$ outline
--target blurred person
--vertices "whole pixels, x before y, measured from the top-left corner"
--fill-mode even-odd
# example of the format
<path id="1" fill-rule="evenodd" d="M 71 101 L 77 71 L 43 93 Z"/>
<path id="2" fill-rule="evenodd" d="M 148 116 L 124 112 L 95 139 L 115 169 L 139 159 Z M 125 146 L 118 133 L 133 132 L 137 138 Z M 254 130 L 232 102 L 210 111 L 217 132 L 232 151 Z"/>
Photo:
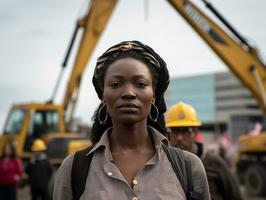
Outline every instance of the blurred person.
<path id="1" fill-rule="evenodd" d="M 91 135 L 93 146 L 66 158 L 60 167 L 56 175 L 54 191 L 54 200 L 91 199 L 99 200 L 114 199 L 124 200 L 133 199 L 150 200 L 154 199 L 181 200 L 189 199 L 182 185 L 175 172 L 166 152 L 170 149 L 165 135 L 166 131 L 164 116 L 166 109 L 164 95 L 169 83 L 169 74 L 165 63 L 162 58 L 149 47 L 138 41 L 126 41 L 113 46 L 106 51 L 102 56 L 98 58 L 93 77 L 93 83 L 101 103 L 94 115 Z M 189 180 L 202 199 L 206 200 L 210 199 L 208 184 L 204 168 L 199 158 L 191 153 L 171 148 L 175 152 L 180 151 L 190 164 L 193 179 Z M 73 168 L 82 171 L 84 165 L 88 166 L 87 161 L 85 163 L 77 162 L 76 155 L 91 159 L 87 173 L 76 180 L 73 174 Z M 77 184 L 81 185 L 82 191 L 78 195 L 72 187 Z M 185 164 L 184 159 L 181 164 Z"/>
<path id="2" fill-rule="evenodd" d="M 48 188 L 49 182 L 53 172 L 52 167 L 49 161 L 45 152 L 47 148 L 44 142 L 40 139 L 35 139 L 31 148 L 34 153 L 29 162 L 26 168 L 26 173 L 27 173 L 29 177 L 29 181 L 31 192 L 31 196 L 32 200 L 36 200 L 40 199 L 43 200 L 47 200 L 48 198 Z"/>
<path id="3" fill-rule="evenodd" d="M 221 158 L 223 158 L 230 168 L 232 167 L 231 164 L 231 160 L 230 155 L 229 155 L 232 150 L 233 144 L 233 142 L 231 138 L 227 132 L 223 132 L 219 137 L 218 141 L 219 143 L 219 156 L 220 154 Z"/>
<path id="4" fill-rule="evenodd" d="M 4 144 L 1 155 L 0 156 L 0 200 L 16 200 L 17 198 L 17 188 L 20 178 L 23 174 L 24 171 L 23 166 L 22 160 L 18 157 L 16 155 L 16 151 L 15 146 L 13 143 L 9 142 Z"/>
<path id="5" fill-rule="evenodd" d="M 254 122 L 256 123 L 252 124 L 252 128 L 251 129 L 248 133 L 250 135 L 255 136 L 259 135 L 262 131 L 263 130 L 263 126 L 261 122 Z"/>
<path id="6" fill-rule="evenodd" d="M 168 129 L 168 137 L 172 146 L 177 147 L 190 152 L 198 156 L 202 161 L 205 168 L 208 180 L 212 200 L 242 200 L 239 186 L 236 179 L 225 162 L 220 156 L 209 153 L 206 149 L 203 143 L 198 142 L 197 143 L 195 139 L 198 133 L 198 129 L 201 125 L 201 121 L 198 119 L 197 114 L 195 110 L 191 105 L 180 102 L 168 109 L 166 120 L 166 125 Z"/>

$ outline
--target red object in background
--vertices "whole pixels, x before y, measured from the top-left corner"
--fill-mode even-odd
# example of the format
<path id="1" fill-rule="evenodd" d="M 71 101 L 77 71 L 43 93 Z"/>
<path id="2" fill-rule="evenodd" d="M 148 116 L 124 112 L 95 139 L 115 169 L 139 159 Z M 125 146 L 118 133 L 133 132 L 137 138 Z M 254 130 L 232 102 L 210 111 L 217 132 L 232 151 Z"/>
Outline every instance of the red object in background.
<path id="1" fill-rule="evenodd" d="M 202 134 L 198 133 L 196 136 L 195 141 L 198 142 L 203 143 L 204 141 L 204 136 Z"/>
<path id="2" fill-rule="evenodd" d="M 224 148 L 228 150 L 230 150 L 233 144 L 233 142 L 230 136 L 226 131 L 225 134 L 224 132 L 220 138 L 220 143 L 222 146 Z"/>

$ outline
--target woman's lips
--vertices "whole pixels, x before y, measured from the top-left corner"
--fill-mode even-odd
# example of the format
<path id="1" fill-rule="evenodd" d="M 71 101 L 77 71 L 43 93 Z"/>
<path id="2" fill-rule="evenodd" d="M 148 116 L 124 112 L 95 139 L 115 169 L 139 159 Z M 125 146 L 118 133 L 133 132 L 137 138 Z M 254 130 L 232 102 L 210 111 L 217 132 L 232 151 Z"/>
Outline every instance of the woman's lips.
<path id="1" fill-rule="evenodd" d="M 124 103 L 118 106 L 118 110 L 124 112 L 135 112 L 140 109 L 139 108 L 136 104 L 131 103 Z"/>

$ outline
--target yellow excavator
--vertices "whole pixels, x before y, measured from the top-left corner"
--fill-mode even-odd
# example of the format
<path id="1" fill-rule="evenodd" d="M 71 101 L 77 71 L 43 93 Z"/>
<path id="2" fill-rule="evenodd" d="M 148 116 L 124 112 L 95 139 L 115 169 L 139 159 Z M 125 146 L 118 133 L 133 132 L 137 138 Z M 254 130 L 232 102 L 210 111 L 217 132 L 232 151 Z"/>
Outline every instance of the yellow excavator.
<path id="1" fill-rule="evenodd" d="M 0 136 L 0 150 L 6 142 L 14 142 L 16 146 L 17 155 L 26 160 L 30 158 L 32 154 L 31 150 L 31 146 L 34 140 L 39 138 L 45 141 L 47 148 L 48 157 L 52 163 L 56 165 L 60 164 L 67 155 L 92 144 L 87 137 L 77 133 L 73 133 L 69 132 L 72 112 L 75 104 L 83 72 L 88 59 L 92 52 L 106 24 L 115 5 L 115 1 L 92 1 L 89 11 L 86 17 L 77 22 L 77 27 L 74 33 L 75 36 L 80 27 L 85 27 L 81 40 L 79 50 L 65 94 L 62 105 L 53 103 L 53 100 L 64 70 L 61 71 L 51 100 L 45 103 L 14 104 L 10 110 L 7 118 L 5 122 L 3 133 Z M 66 61 L 61 65 L 63 70 L 66 66 Z M 66 60 L 71 51 L 69 50 L 66 56 Z M 73 45 L 74 40 L 72 40 L 71 45 Z"/>
<path id="2" fill-rule="evenodd" d="M 83 28 L 83 33 L 77 55 L 62 105 L 56 105 L 51 102 L 43 104 L 38 104 L 16 105 L 12 108 L 5 126 L 3 136 L 0 137 L 0 148 L 6 140 L 16 140 L 19 155 L 27 157 L 31 155 L 27 150 L 31 137 L 40 137 L 44 139 L 48 145 L 48 153 L 51 145 L 51 157 L 55 158 L 60 157 L 60 159 L 71 151 L 71 143 L 73 143 L 72 149 L 77 149 L 76 146 L 82 147 L 75 140 L 80 141 L 80 136 L 65 132 L 67 125 L 70 121 L 79 91 L 80 82 L 87 63 L 116 5 L 118 0 L 91 0 L 88 14 L 83 18 L 78 21 L 70 47 L 74 44 L 74 39 L 79 28 Z M 220 26 L 200 10 L 195 4 L 188 0 L 167 0 L 173 7 L 188 23 L 241 81 L 243 85 L 247 87 L 256 99 L 262 111 L 266 114 L 266 97 L 265 93 L 266 85 L 266 68 L 259 55 L 258 50 L 249 44 L 221 15 L 210 3 L 205 0 L 201 0 L 212 12 L 223 26 Z M 244 178 L 244 182 L 247 187 L 248 192 L 255 195 L 261 194 L 266 191 L 266 163 L 265 159 L 266 149 L 266 134 L 262 133 L 254 137 L 246 135 L 239 138 L 238 142 L 240 158 L 237 165 L 238 173 Z M 37 125 L 44 125 L 45 131 L 36 131 L 36 136 L 34 136 L 36 130 L 44 128 Z M 67 56 L 68 57 L 71 48 L 68 49 Z M 63 70 L 66 64 L 65 61 L 62 70 Z"/>

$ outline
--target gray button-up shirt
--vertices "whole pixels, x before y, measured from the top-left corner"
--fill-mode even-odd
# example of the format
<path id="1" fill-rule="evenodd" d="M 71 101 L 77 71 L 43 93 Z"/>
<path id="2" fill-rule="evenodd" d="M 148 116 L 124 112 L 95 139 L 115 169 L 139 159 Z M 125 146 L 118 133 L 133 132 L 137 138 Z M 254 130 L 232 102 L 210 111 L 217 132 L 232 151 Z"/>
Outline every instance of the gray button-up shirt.
<path id="1" fill-rule="evenodd" d="M 122 200 L 174 200 L 185 200 L 186 198 L 181 185 L 172 168 L 171 164 L 168 160 L 167 157 L 162 148 L 162 143 L 168 144 L 167 140 L 164 136 L 154 129 L 149 127 L 149 132 L 153 139 L 156 151 L 154 155 L 136 175 L 133 181 L 133 188 L 130 187 L 121 173 L 118 167 L 114 164 L 112 155 L 110 151 L 109 140 L 110 131 L 106 131 L 103 135 L 100 140 L 88 154 L 93 153 L 93 156 L 86 182 L 85 190 L 80 199 L 83 200 L 105 200 L 109 199 Z M 58 171 L 56 177 L 54 191 L 54 200 L 72 200 L 71 179 L 71 171 L 73 160 L 73 155 L 69 155 L 64 161 Z M 203 194 L 203 200 L 210 200 L 209 189 L 204 168 L 199 158 L 191 153 L 184 151 L 185 159 L 188 159 L 191 163 L 194 190 Z"/>

